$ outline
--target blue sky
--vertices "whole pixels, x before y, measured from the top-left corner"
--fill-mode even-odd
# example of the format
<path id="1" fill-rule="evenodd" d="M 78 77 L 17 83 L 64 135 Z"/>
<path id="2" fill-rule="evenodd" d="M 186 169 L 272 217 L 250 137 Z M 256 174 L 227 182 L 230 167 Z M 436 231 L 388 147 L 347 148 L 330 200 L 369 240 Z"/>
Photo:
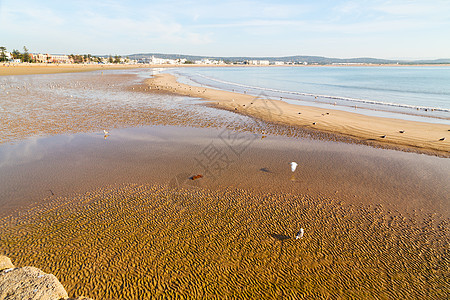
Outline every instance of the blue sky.
<path id="1" fill-rule="evenodd" d="M 122 55 L 151 52 L 219 56 L 267 56 L 314 55 L 336 57 L 421 58 L 450 58 L 450 0 L 327 0 L 305 1 L 301 0 L 257 1 L 250 0 L 230 1 L 201 1 L 179 0 L 153 1 L 108 1 L 104 0 L 84 1 L 48 1 L 0 0 L 0 46 L 5 46 L 8 50 L 21 49 L 25 45 L 33 52 L 76 54 L 90 53 L 95 55 L 114 54 Z"/>

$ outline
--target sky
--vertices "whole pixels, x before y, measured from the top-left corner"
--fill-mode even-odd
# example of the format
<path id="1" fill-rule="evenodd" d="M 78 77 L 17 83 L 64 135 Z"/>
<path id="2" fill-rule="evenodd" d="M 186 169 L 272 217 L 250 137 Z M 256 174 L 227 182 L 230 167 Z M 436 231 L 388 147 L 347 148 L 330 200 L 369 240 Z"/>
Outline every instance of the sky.
<path id="1" fill-rule="evenodd" d="M 312 55 L 341 58 L 368 57 L 391 59 L 423 59 L 450 58 L 450 0 L 298 0 L 258 1 L 250 0 L 214 1 L 169 0 L 161 1 L 134 1 L 96 0 L 62 1 L 0 0 L 0 46 L 4 46 L 10 51 L 17 49 L 21 51 L 25 45 L 31 53 L 113 55 L 127 55 L 139 53 L 167 53 L 209 56 L 273 56 Z"/>

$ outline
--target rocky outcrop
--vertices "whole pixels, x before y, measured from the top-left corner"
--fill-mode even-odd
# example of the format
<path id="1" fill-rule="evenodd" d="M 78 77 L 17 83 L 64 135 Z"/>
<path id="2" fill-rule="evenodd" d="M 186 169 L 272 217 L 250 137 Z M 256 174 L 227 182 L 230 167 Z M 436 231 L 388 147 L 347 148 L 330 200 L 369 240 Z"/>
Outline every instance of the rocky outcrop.
<path id="1" fill-rule="evenodd" d="M 76 298 L 69 298 L 66 291 L 62 285 L 54 275 L 45 273 L 37 268 L 28 266 L 19 268 L 15 268 L 8 257 L 4 256 L 0 256 L 0 300 L 13 299 L 53 300 L 68 299 L 89 299 L 84 297 Z"/>
<path id="2" fill-rule="evenodd" d="M 1 255 L 0 256 L 0 271 L 7 269 L 14 268 L 14 266 L 9 258 L 5 256 Z"/>
<path id="3" fill-rule="evenodd" d="M 0 299 L 30 299 L 57 300 L 63 298 L 68 298 L 68 294 L 62 285 L 54 275 L 45 273 L 38 269 L 33 267 L 24 267 L 20 268 L 8 269 L 0 273 Z"/>

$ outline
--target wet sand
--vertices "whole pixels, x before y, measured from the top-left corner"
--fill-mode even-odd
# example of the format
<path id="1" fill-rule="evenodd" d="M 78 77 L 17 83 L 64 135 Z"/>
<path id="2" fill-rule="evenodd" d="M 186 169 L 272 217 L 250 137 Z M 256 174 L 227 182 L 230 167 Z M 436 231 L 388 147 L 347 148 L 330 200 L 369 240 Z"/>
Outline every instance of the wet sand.
<path id="1" fill-rule="evenodd" d="M 175 76 L 170 74 L 158 74 L 145 82 L 153 89 L 164 90 L 183 95 L 209 100 L 211 105 L 221 108 L 256 117 L 269 122 L 302 127 L 346 136 L 360 141 L 367 142 L 377 145 L 392 145 L 397 147 L 413 149 L 425 153 L 450 157 L 450 129 L 448 125 L 417 122 L 395 119 L 370 116 L 336 110 L 290 104 L 282 101 L 219 90 L 211 88 L 191 86 L 178 82 Z"/>
<path id="2" fill-rule="evenodd" d="M 16 265 L 32 265 L 57 276 L 71 295 L 84 295 L 98 299 L 226 296 L 248 298 L 312 297 L 353 298 L 444 298 L 448 291 L 448 189 L 449 164 L 447 158 L 373 148 L 347 143 L 333 142 L 333 137 L 316 131 L 274 124 L 205 106 L 198 101 L 162 92 L 155 94 L 140 84 L 139 74 L 86 74 L 40 76 L 27 81 L 2 83 L 11 98 L 1 98 L 3 109 L 16 116 L 24 115 L 20 122 L 2 118 L 0 154 L 0 207 L 0 251 L 10 257 Z M 204 161 L 215 151 L 221 155 L 218 162 Z M 293 238 L 301 226 L 306 235 L 300 241 Z M 300 163 L 295 173 L 290 172 L 289 161 Z M 110 130 L 110 137 L 103 137 L 102 128 Z M 203 178 L 196 180 L 188 178 L 201 173 Z M 28 88 L 19 89 L 25 82 Z"/>

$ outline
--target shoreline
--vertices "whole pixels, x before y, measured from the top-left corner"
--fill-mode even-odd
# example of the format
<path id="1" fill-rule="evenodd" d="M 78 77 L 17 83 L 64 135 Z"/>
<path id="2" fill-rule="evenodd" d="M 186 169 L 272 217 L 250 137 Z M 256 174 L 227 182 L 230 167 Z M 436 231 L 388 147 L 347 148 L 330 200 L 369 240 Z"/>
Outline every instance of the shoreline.
<path id="1" fill-rule="evenodd" d="M 144 81 L 152 89 L 206 100 L 215 107 L 254 117 L 266 121 L 283 125 L 295 126 L 348 137 L 361 142 L 383 146 L 390 146 L 399 147 L 403 150 L 413 150 L 421 153 L 446 157 L 450 157 L 450 128 L 446 125 L 411 121 L 362 115 L 357 113 L 292 104 L 279 100 L 263 99 L 250 95 L 202 87 L 192 86 L 178 82 L 176 76 L 169 74 L 158 74 Z M 446 139 L 441 141 L 442 137 Z"/>
<path id="2" fill-rule="evenodd" d="M 204 67 L 208 68 L 221 67 L 258 68 L 269 67 L 273 68 L 284 67 L 296 67 L 300 68 L 317 67 L 448 67 L 450 64 L 413 64 L 409 65 L 385 64 L 344 64 L 340 65 L 334 64 L 314 65 L 316 64 L 300 65 L 248 65 L 220 64 L 216 65 L 200 64 L 183 64 L 179 65 L 167 64 L 134 64 L 130 65 L 124 64 L 112 64 L 114 65 L 104 64 L 100 65 L 96 64 L 55 64 L 33 63 L 4 63 L 0 65 L 0 76 L 23 75 L 49 74 L 62 73 L 85 72 L 103 70 L 131 69 L 150 68 L 179 68 Z"/>

